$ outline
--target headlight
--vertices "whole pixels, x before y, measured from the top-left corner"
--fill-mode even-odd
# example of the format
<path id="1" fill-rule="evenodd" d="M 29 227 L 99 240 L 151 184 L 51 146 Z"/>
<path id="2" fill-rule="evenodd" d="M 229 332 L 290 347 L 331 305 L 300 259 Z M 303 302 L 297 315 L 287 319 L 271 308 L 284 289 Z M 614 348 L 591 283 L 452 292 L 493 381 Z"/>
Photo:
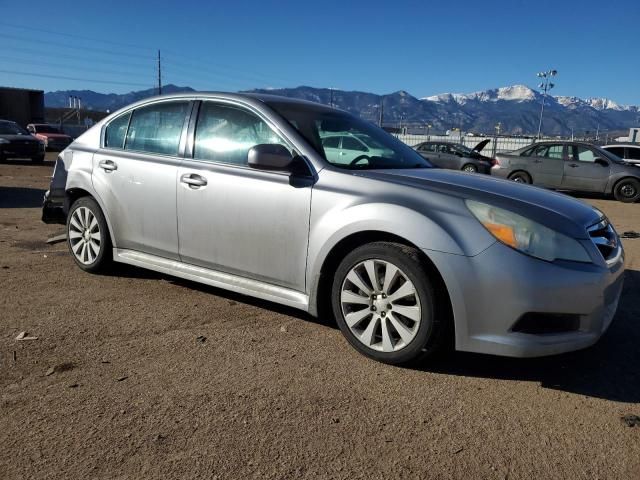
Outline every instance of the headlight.
<path id="1" fill-rule="evenodd" d="M 512 212 L 483 203 L 467 199 L 466 204 L 470 211 L 480 222 L 496 239 L 505 244 L 528 255 L 547 261 L 562 260 L 591 263 L 591 259 L 585 249 L 578 241 Z"/>

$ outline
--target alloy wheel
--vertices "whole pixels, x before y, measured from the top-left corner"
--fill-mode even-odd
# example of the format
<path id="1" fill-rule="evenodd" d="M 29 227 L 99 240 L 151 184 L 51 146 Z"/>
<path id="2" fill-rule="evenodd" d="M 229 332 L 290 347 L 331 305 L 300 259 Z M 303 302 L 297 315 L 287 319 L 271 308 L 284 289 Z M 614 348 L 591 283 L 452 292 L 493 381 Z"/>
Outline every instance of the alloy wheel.
<path id="1" fill-rule="evenodd" d="M 85 265 L 89 265 L 93 263 L 99 255 L 102 243 L 101 233 L 98 221 L 93 213 L 89 208 L 82 206 L 73 211 L 69 222 L 68 233 L 69 240 L 72 252 L 78 261 Z"/>
<path id="2" fill-rule="evenodd" d="M 422 309 L 417 291 L 413 283 L 402 270 L 390 262 L 379 259 L 368 259 L 357 264 L 349 272 L 343 282 L 340 297 L 340 302 L 346 325 L 357 339 L 367 347 L 380 352 L 397 352 L 406 346 L 416 337 L 422 317 Z"/>

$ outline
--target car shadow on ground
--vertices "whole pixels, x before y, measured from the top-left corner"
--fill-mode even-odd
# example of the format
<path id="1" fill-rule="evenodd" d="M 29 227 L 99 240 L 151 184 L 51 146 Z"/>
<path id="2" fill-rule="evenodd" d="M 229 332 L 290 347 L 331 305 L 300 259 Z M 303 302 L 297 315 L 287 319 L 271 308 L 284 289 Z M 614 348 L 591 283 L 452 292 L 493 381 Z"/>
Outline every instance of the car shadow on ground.
<path id="1" fill-rule="evenodd" d="M 309 322 L 337 329 L 337 325 L 334 319 L 326 317 L 320 318 L 315 317 L 301 310 L 254 297 L 248 296 L 235 292 L 180 278 L 125 264 L 116 264 L 114 269 L 106 275 L 142 279 L 149 279 L 164 280 L 174 285 L 198 291 L 233 301 L 250 305 L 277 313 L 285 315 Z"/>
<path id="2" fill-rule="evenodd" d="M 45 190 L 33 188 L 15 187 L 0 186 L 0 208 L 34 208 L 42 206 Z"/>
<path id="3" fill-rule="evenodd" d="M 628 403 L 640 403 L 640 307 L 637 302 L 640 291 L 640 271 L 626 270 L 625 283 L 617 314 L 607 332 L 596 345 L 581 351 L 548 357 L 525 359 L 518 359 L 460 352 L 456 352 L 438 359 L 434 362 L 420 366 L 420 370 L 443 374 L 507 380 L 539 382 L 542 387 L 587 396 Z"/>
<path id="4" fill-rule="evenodd" d="M 46 159 L 40 162 L 35 162 L 31 160 L 27 159 L 6 159 L 0 162 L 0 164 L 4 164 L 8 166 L 52 166 L 55 164 L 55 160 L 50 160 Z"/>

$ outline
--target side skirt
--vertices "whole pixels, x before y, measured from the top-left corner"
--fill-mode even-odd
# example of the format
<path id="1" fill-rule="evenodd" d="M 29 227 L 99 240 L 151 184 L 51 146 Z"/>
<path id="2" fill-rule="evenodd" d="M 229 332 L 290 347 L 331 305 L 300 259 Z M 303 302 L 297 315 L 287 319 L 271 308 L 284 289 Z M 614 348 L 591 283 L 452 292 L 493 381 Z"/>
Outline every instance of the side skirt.
<path id="1" fill-rule="evenodd" d="M 293 290 L 254 280 L 185 263 L 131 250 L 114 248 L 112 257 L 115 261 L 132 265 L 197 282 L 285 305 L 307 311 L 309 306 L 309 298 L 306 294 Z"/>

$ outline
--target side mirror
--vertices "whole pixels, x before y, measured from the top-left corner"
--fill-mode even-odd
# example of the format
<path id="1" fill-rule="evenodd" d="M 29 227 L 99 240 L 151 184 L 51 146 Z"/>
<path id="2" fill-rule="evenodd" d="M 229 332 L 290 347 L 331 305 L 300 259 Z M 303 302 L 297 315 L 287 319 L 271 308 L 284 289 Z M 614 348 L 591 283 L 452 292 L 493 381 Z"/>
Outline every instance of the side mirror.
<path id="1" fill-rule="evenodd" d="M 609 163 L 607 161 L 600 157 L 596 157 L 593 162 L 604 167 L 608 167 L 609 165 Z"/>
<path id="2" fill-rule="evenodd" d="M 248 153 L 248 165 L 252 168 L 266 170 L 287 171 L 290 169 L 293 158 L 289 150 L 281 144 L 260 144 L 251 148 Z"/>

